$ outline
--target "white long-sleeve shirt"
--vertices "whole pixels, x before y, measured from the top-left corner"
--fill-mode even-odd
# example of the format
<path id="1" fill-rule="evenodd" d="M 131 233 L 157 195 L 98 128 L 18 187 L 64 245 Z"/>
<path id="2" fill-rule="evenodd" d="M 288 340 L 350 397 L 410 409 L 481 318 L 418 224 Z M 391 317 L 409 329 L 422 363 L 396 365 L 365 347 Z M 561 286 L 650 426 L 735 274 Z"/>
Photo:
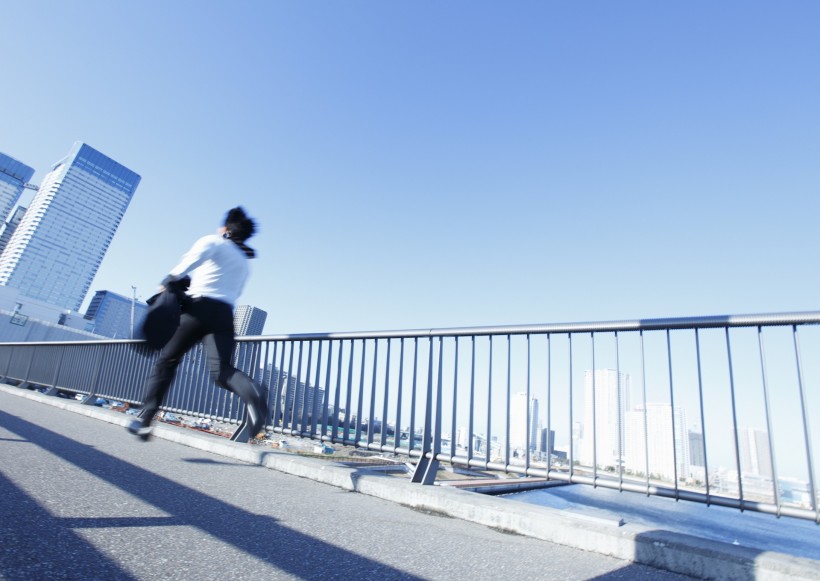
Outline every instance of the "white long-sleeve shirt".
<path id="1" fill-rule="evenodd" d="M 180 262 L 169 273 L 177 277 L 190 276 L 191 282 L 187 294 L 192 297 L 207 297 L 220 300 L 234 306 L 242 291 L 249 275 L 248 259 L 244 252 L 232 241 L 217 234 L 201 237 L 182 258 Z"/>

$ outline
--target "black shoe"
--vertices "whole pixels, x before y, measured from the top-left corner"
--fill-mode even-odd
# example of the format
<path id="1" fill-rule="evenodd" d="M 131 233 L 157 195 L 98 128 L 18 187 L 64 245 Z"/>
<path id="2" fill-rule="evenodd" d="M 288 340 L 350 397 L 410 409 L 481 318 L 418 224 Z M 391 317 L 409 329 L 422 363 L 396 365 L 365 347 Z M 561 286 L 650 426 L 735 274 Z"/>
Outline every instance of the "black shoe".
<path id="1" fill-rule="evenodd" d="M 143 425 L 139 420 L 135 420 L 126 428 L 129 432 L 137 436 L 144 441 L 148 441 L 151 436 L 152 432 L 152 427 Z"/>

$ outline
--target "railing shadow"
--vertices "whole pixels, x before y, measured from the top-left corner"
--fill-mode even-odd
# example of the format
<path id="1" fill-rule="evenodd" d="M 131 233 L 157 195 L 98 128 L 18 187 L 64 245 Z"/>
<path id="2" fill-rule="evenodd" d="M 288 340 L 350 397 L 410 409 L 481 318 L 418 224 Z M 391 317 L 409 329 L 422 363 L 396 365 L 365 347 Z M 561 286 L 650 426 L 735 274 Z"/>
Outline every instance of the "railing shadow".
<path id="1" fill-rule="evenodd" d="M 272 517 L 254 514 L 117 458 L 55 432 L 0 411 L 0 425 L 11 432 L 166 513 L 170 517 L 154 518 L 102 518 L 62 519 L 49 516 L 37 501 L 23 495 L 18 489 L 16 503 L 10 496 L 2 501 L 12 503 L 18 518 L 6 521 L 14 523 L 14 533 L 45 515 L 47 525 L 59 536 L 86 554 L 90 547 L 73 532 L 72 527 L 113 527 L 170 525 L 196 527 L 215 538 L 284 572 L 307 579 L 338 578 L 340 563 L 345 563 L 345 570 L 351 573 L 366 571 L 375 578 L 398 579 L 421 579 L 414 575 L 330 544 L 296 530 L 282 526 Z M 100 574 L 89 575 L 87 559 L 69 559 L 65 547 L 56 548 L 41 539 L 31 539 L 25 546 L 26 554 L 70 578 L 131 578 L 104 556 L 96 560 Z M 9 579 L 38 578 L 21 574 L 17 567 L 20 559 L 4 548 L 0 553 L 0 577 Z"/>
<path id="2" fill-rule="evenodd" d="M 11 581 L 18 580 L 67 578 L 76 579 L 119 579 L 127 581 L 135 578 L 75 532 L 75 528 L 86 528 L 75 519 L 63 519 L 53 516 L 31 497 L 0 473 L 0 512 L 2 516 L 0 530 L 0 577 Z M 81 559 L 71 558 L 72 555 L 83 555 Z"/>

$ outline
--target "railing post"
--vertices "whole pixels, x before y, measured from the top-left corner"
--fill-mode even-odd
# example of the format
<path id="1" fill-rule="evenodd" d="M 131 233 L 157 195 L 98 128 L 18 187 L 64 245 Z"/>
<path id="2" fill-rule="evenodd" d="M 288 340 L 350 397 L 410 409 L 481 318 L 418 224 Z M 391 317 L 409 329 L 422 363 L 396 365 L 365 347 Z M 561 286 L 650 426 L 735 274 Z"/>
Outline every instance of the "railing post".
<path id="1" fill-rule="evenodd" d="M 434 483 L 439 464 L 437 456 L 437 447 L 440 451 L 440 435 L 435 436 L 431 427 L 432 419 L 433 395 L 433 358 L 434 350 L 432 337 L 429 337 L 429 344 L 428 382 L 423 436 L 422 441 L 421 457 L 411 478 L 411 482 L 429 485 Z M 439 373 L 439 387 L 437 395 L 440 408 L 441 392 L 441 366 L 442 362 L 441 353 L 443 347 L 441 343 L 442 339 L 440 336 Z M 440 427 L 441 410 L 437 408 L 436 419 L 437 427 Z"/>

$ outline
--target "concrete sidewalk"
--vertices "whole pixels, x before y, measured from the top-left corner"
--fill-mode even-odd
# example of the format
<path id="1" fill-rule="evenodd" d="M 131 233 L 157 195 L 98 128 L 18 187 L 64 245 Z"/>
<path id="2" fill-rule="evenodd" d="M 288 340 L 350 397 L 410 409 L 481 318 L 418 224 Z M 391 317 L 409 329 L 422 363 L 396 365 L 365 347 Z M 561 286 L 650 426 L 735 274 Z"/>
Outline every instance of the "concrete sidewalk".
<path id="1" fill-rule="evenodd" d="M 267 479 L 278 473 L 290 474 L 401 505 L 392 510 L 414 509 L 412 519 L 424 518 L 415 536 L 404 530 L 407 513 L 389 516 L 376 527 L 371 521 L 374 508 L 369 504 L 359 516 L 365 529 L 354 533 L 327 523 L 328 531 L 298 529 L 301 534 L 324 534 L 337 529 L 339 535 L 369 537 L 374 551 L 380 550 L 391 536 L 403 540 L 403 546 L 417 555 L 410 563 L 399 557 L 401 544 L 394 549 L 393 560 L 380 564 L 382 577 L 466 579 L 531 576 L 544 579 L 629 578 L 678 578 L 675 573 L 701 578 L 726 579 L 818 579 L 820 562 L 777 553 L 763 552 L 627 523 L 584 516 L 441 486 L 423 486 L 362 468 L 352 468 L 252 445 L 235 443 L 225 439 L 169 425 L 158 425 L 155 430 L 155 442 L 141 443 L 121 429 L 99 428 L 100 435 L 82 433 L 80 423 L 58 409 L 123 427 L 131 420 L 130 416 L 9 386 L 0 386 L 0 401 L 6 414 L 0 416 L 0 430 L 7 431 L 13 417 L 34 418 L 31 423 L 97 449 L 102 438 L 114 440 L 112 454 L 126 454 L 119 459 L 137 462 L 141 456 L 150 466 L 152 454 L 178 454 L 161 443 L 175 443 L 226 459 L 273 469 Z M 354 497 L 333 498 L 328 506 L 305 508 L 306 513 L 316 510 L 332 515 Z M 227 480 L 215 494 L 229 503 L 242 494 Z M 171 471 L 191 468 L 190 464 L 157 457 L 156 461 Z M 480 559 L 487 568 L 464 575 L 466 565 Z M 341 568 L 321 572 L 324 576 L 336 571 L 346 578 L 352 572 Z M 419 569 L 429 556 L 434 562 L 433 569 Z M 499 537 L 482 547 L 484 534 Z M 356 562 L 366 570 L 377 562 Z M 458 522 L 429 515 L 455 516 Z M 12 427 L 11 437 L 26 438 Z M 520 552 L 521 559 L 508 560 L 509 555 Z M 433 556 L 446 545 L 446 555 Z M 153 504 L 170 513 L 161 501 Z M 355 517 L 340 517 L 352 525 Z M 214 461 L 203 459 L 200 468 Z M 501 541 L 501 550 L 490 549 Z M 32 494 L 33 500 L 40 502 L 39 494 Z M 553 556 L 543 560 L 534 554 Z M 453 568 L 452 563 L 461 563 L 463 568 Z M 116 482 L 120 490 L 128 484 Z M 569 550 L 569 557 L 557 554 Z M 485 526 L 477 529 L 469 522 Z M 570 560 L 562 567 L 561 558 Z M 198 520 L 193 526 L 206 526 Z M 303 490 L 292 495 L 303 496 Z"/>

